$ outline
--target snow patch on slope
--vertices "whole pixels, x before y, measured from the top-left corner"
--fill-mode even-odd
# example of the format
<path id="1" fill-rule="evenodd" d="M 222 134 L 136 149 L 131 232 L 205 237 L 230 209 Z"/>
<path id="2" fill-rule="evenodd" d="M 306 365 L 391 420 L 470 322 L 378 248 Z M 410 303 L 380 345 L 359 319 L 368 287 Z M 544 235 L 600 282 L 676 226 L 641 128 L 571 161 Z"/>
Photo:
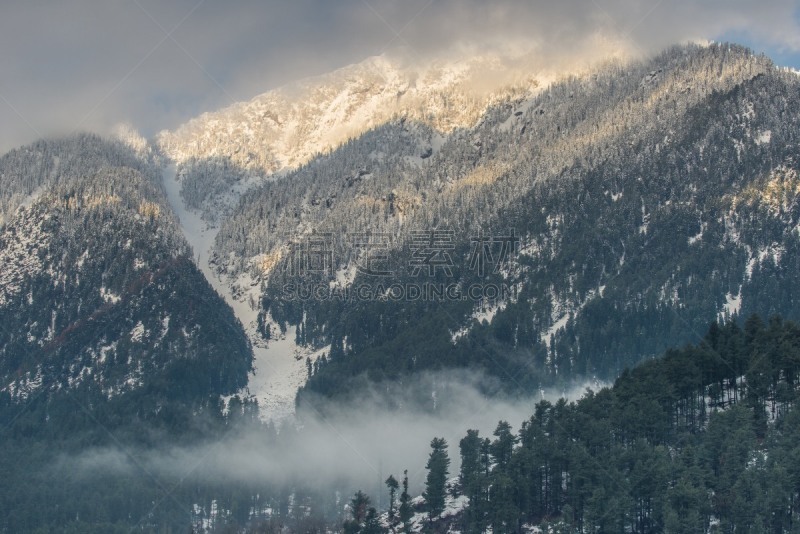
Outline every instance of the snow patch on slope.
<path id="1" fill-rule="evenodd" d="M 225 281 L 213 270 L 209 262 L 211 249 L 218 231 L 217 227 L 211 226 L 197 213 L 186 208 L 180 193 L 181 185 L 178 179 L 175 164 L 170 164 L 163 170 L 163 180 L 169 202 L 179 220 L 181 228 L 194 253 L 194 259 L 199 269 L 219 295 L 228 303 L 243 326 L 252 344 L 254 355 L 254 373 L 250 376 L 248 390 L 258 401 L 266 418 L 278 421 L 291 417 L 294 413 L 294 400 L 298 389 L 306 380 L 305 353 L 295 343 L 295 331 L 290 328 L 284 336 L 266 343 L 258 331 L 258 304 L 260 300 L 260 287 L 245 274 L 232 284 Z"/>
<path id="2" fill-rule="evenodd" d="M 742 289 L 740 286 L 739 291 L 735 296 L 731 293 L 726 293 L 726 301 L 722 309 L 718 315 L 719 322 L 724 322 L 739 314 L 742 304 Z"/>
<path id="3" fill-rule="evenodd" d="M 541 335 L 541 341 L 547 348 L 552 348 L 553 339 L 556 334 L 565 327 L 569 321 L 570 317 L 575 318 L 581 311 L 588 302 L 597 297 L 602 297 L 607 286 L 603 285 L 594 290 L 590 290 L 586 296 L 584 301 L 575 306 L 567 302 L 563 303 L 558 299 L 554 292 L 551 296 L 552 310 L 551 317 L 552 325 L 548 330 Z"/>
<path id="4" fill-rule="evenodd" d="M 132 342 L 136 343 L 140 343 L 144 340 L 148 333 L 141 321 L 139 321 L 130 332 L 130 338 Z"/>
<path id="5" fill-rule="evenodd" d="M 469 497 L 462 495 L 453 496 L 452 488 L 459 486 L 459 477 L 450 478 L 446 483 L 446 489 L 445 502 L 444 510 L 438 517 L 442 519 L 459 516 L 467 509 L 469 502 Z M 429 518 L 428 513 L 424 510 L 425 506 L 425 500 L 423 496 L 418 496 L 411 499 L 410 503 L 413 511 L 413 515 L 410 521 L 410 532 L 422 532 L 426 531 L 429 525 Z M 394 530 L 396 527 L 391 524 L 388 517 L 388 512 L 384 512 L 379 519 L 382 525 L 386 528 Z M 449 529 L 448 532 L 454 532 Z"/>
<path id="6" fill-rule="evenodd" d="M 497 313 L 505 309 L 508 303 L 505 301 L 498 301 L 496 302 L 484 302 L 472 312 L 470 323 L 455 332 L 451 333 L 451 342 L 455 344 L 458 340 L 466 335 L 470 332 L 476 321 L 479 323 L 488 322 L 490 325 Z"/>
<path id="7" fill-rule="evenodd" d="M 49 219 L 49 215 L 42 216 L 35 213 L 32 208 L 20 207 L 13 224 L 0 231 L 0 289 L 0 309 L 18 295 L 24 282 L 40 274 L 44 269 L 42 255 L 49 249 L 51 242 L 51 233 L 43 229 L 43 223 Z"/>
<path id="8" fill-rule="evenodd" d="M 35 374 L 29 371 L 19 378 L 8 385 L 4 390 L 14 399 L 24 401 L 37 392 L 42 386 L 43 378 L 41 366 L 38 366 Z"/>
<path id="9" fill-rule="evenodd" d="M 705 232 L 707 225 L 706 223 L 702 223 L 699 232 L 694 236 L 690 236 L 688 239 L 688 243 L 690 246 L 695 244 L 701 241 Z"/>

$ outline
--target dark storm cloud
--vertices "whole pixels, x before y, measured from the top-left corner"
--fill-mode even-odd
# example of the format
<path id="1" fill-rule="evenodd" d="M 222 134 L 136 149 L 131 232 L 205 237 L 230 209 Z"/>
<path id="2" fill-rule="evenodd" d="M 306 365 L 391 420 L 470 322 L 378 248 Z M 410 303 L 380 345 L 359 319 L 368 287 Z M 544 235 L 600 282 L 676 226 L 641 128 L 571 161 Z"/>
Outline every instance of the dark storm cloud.
<path id="1" fill-rule="evenodd" d="M 749 1 L 739 0 L 577 0 L 556 2 L 509 0 L 363 0 L 229 1 L 81 0 L 57 2 L 11 0 L 2 3 L 0 14 L 0 151 L 47 134 L 83 129 L 105 131 L 118 121 L 129 120 L 146 134 L 175 125 L 195 115 L 254 95 L 297 78 L 321 73 L 388 50 L 403 48 L 410 57 L 422 59 L 456 49 L 471 50 L 525 41 L 547 62 L 580 55 L 601 35 L 623 43 L 630 54 L 645 54 L 675 42 L 736 34 L 773 51 L 800 51 L 796 0 Z"/>

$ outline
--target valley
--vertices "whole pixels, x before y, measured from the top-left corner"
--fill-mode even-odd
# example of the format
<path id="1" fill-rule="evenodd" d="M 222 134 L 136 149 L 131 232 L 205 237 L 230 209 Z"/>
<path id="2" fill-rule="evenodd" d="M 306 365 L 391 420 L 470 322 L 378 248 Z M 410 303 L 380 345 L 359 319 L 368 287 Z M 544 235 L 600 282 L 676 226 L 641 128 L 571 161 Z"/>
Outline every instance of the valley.
<path id="1" fill-rule="evenodd" d="M 181 184 L 176 177 L 176 164 L 168 164 L 163 171 L 163 181 L 169 202 L 179 222 L 180 228 L 193 251 L 196 265 L 214 289 L 231 307 L 237 318 L 242 324 L 253 348 L 253 369 L 248 378 L 248 384 L 244 393 L 255 397 L 266 419 L 280 423 L 294 414 L 294 402 L 297 391 L 307 377 L 305 359 L 310 353 L 294 342 L 294 329 L 290 327 L 280 338 L 266 342 L 257 331 L 260 293 L 257 284 L 246 282 L 246 276 L 234 282 L 240 287 L 244 278 L 245 291 L 238 291 L 235 296 L 229 280 L 225 280 L 209 265 L 210 255 L 218 229 L 203 220 L 199 214 L 187 208 L 180 192 Z"/>

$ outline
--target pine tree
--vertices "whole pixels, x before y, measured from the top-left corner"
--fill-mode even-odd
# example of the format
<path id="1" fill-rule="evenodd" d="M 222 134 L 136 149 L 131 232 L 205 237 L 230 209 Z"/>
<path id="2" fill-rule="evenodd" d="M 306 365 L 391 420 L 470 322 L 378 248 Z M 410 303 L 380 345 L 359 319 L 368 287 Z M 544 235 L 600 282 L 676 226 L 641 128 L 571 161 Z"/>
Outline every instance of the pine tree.
<path id="1" fill-rule="evenodd" d="M 375 508 L 374 507 L 370 507 L 366 515 L 363 528 L 361 530 L 361 534 L 382 534 L 388 531 L 380 523 L 379 517 Z"/>
<path id="2" fill-rule="evenodd" d="M 470 496 L 476 480 L 481 473 L 481 461 L 480 457 L 481 441 L 478 430 L 467 430 L 467 436 L 460 441 L 459 445 L 461 457 L 460 480 L 462 491 L 465 495 Z"/>
<path id="3" fill-rule="evenodd" d="M 431 443 L 432 450 L 426 465 L 428 472 L 426 480 L 426 488 L 424 494 L 430 521 L 432 521 L 444 511 L 446 494 L 446 483 L 449 472 L 450 459 L 447 453 L 447 442 L 442 438 L 434 438 Z"/>
<path id="4" fill-rule="evenodd" d="M 362 532 L 362 528 L 367 518 L 370 509 L 374 512 L 374 508 L 369 508 L 370 501 L 369 497 L 360 490 L 355 493 L 355 494 L 350 503 L 352 516 L 352 520 L 344 521 L 343 530 L 346 534 L 356 534 Z"/>
<path id="5" fill-rule="evenodd" d="M 480 519 L 482 512 L 482 504 L 483 486 L 486 479 L 483 470 L 481 451 L 483 444 L 478 430 L 468 430 L 466 437 L 461 440 L 459 444 L 461 457 L 460 477 L 461 491 L 469 500 L 469 504 L 464 516 L 465 531 L 470 532 L 481 531 Z"/>
<path id="6" fill-rule="evenodd" d="M 490 448 L 491 454 L 498 468 L 505 469 L 510 461 L 512 454 L 514 445 L 516 444 L 516 438 L 512 432 L 510 424 L 505 421 L 500 421 L 497 426 L 494 435 L 497 439 L 492 443 Z"/>
<path id="7" fill-rule="evenodd" d="M 353 518 L 358 524 L 362 523 L 365 519 L 370 502 L 369 497 L 361 491 L 359 490 L 354 496 L 351 503 Z"/>
<path id="8" fill-rule="evenodd" d="M 390 524 L 393 525 L 394 523 L 396 508 L 395 509 L 396 493 L 399 486 L 398 482 L 392 474 L 384 481 L 389 489 L 389 498 L 388 519 Z"/>
<path id="9" fill-rule="evenodd" d="M 403 526 L 404 532 L 409 532 L 411 527 L 410 522 L 413 516 L 413 512 L 410 502 L 411 498 L 408 492 L 408 481 L 407 470 L 404 470 L 404 476 L 402 484 L 403 490 L 400 496 L 400 503 L 398 511 L 399 513 L 399 519 Z"/>

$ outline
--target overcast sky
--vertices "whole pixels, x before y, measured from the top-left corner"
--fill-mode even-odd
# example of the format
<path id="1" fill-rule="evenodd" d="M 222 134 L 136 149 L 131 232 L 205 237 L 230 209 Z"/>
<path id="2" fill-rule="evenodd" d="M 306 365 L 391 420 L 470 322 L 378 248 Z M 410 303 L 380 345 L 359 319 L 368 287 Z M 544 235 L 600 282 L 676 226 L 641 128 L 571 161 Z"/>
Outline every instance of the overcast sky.
<path id="1" fill-rule="evenodd" d="M 163 128 L 172 128 L 194 116 L 258 94 L 295 79 L 321 73 L 399 47 L 408 47 L 416 58 L 426 58 L 458 48 L 478 48 L 522 40 L 536 45 L 543 58 L 582 51 L 581 45 L 600 35 L 624 41 L 632 54 L 647 54 L 673 43 L 704 39 L 740 41 L 768 54 L 779 63 L 800 68 L 800 0 L 526 0 L 294 0 L 290 1 L 252 0 L 76 0 L 72 1 L 4 0 L 0 4 L 0 153 L 45 135 L 82 130 L 105 132 L 117 122 L 128 121 L 148 137 Z"/>

